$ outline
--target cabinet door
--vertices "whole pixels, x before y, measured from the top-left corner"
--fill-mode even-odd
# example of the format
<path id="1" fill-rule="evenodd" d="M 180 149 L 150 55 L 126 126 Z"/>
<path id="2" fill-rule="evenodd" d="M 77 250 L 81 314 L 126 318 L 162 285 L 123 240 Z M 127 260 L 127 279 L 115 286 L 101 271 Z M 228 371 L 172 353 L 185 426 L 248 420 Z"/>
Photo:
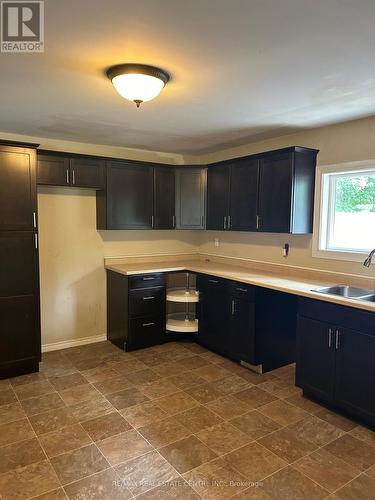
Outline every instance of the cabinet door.
<path id="1" fill-rule="evenodd" d="M 255 308 L 254 304 L 246 300 L 235 297 L 231 297 L 230 300 L 231 316 L 230 327 L 230 331 L 227 337 L 228 352 L 230 357 L 238 361 L 246 361 L 252 364 L 255 364 Z"/>
<path id="2" fill-rule="evenodd" d="M 198 341 L 203 345 L 213 350 L 222 354 L 226 354 L 228 341 L 229 329 L 230 302 L 227 294 L 205 288 L 203 291 L 200 291 L 199 313 L 199 324 Z"/>
<path id="3" fill-rule="evenodd" d="M 107 211 L 108 215 L 107 226 L 108 229 L 151 229 L 152 225 L 153 203 L 153 169 L 149 167 L 140 165 L 134 165 L 124 162 L 109 162 L 107 169 Z"/>
<path id="4" fill-rule="evenodd" d="M 23 296 L 19 297 L 14 297 L 0 298 L 0 375 L 3 370 L 5 372 L 12 367 L 16 368 L 18 364 L 24 364 L 32 362 L 37 363 L 39 356 L 39 340 L 40 336 L 37 312 L 37 300 L 35 296 Z"/>
<path id="5" fill-rule="evenodd" d="M 69 159 L 61 156 L 45 155 L 37 155 L 37 183 L 41 185 L 50 185 L 65 186 L 70 184 Z"/>
<path id="6" fill-rule="evenodd" d="M 335 404 L 346 410 L 363 418 L 371 425 L 375 425 L 375 401 L 374 392 L 375 370 L 375 336 L 364 334 L 356 331 L 339 328 L 336 333 L 337 337 L 336 346 L 336 357 Z"/>
<path id="7" fill-rule="evenodd" d="M 176 229 L 205 229 L 205 211 L 206 189 L 206 170 L 201 168 L 186 167 L 176 170 Z"/>
<path id="8" fill-rule="evenodd" d="M 259 200 L 259 222 L 258 229 L 262 231 L 273 232 L 287 233 L 291 231 L 292 181 L 293 183 L 293 153 L 286 153 L 268 156 L 260 160 Z"/>
<path id="9" fill-rule="evenodd" d="M 230 178 L 230 165 L 226 164 L 224 165 L 209 166 L 207 173 L 207 222 L 206 227 L 210 230 L 224 230 L 228 228 L 229 200 Z"/>
<path id="10" fill-rule="evenodd" d="M 100 159 L 82 158 L 72 158 L 70 161 L 70 179 L 71 185 L 86 188 L 103 189 L 105 186 L 105 161 Z"/>
<path id="11" fill-rule="evenodd" d="M 18 148 L 6 146 L 0 146 L 0 230 L 30 230 L 34 229 L 34 212 L 36 215 L 36 182 L 35 171 L 36 155 L 34 150 L 26 148 Z"/>
<path id="12" fill-rule="evenodd" d="M 229 229 L 239 231 L 255 231 L 257 224 L 258 198 L 259 168 L 259 164 L 258 160 L 252 160 L 244 159 L 235 161 L 231 169 L 230 194 L 230 214 Z"/>
<path id="13" fill-rule="evenodd" d="M 173 229 L 175 226 L 175 172 L 173 167 L 155 167 L 154 172 L 154 229 Z"/>
<path id="14" fill-rule="evenodd" d="M 332 402 L 333 398 L 334 376 L 335 353 L 334 330 L 329 324 L 304 317 L 299 317 L 297 325 L 297 351 L 296 374 L 296 385 L 302 388 L 309 395 L 314 396 L 326 402 Z"/>
<path id="15" fill-rule="evenodd" d="M 23 295 L 36 294 L 38 290 L 38 252 L 36 248 L 36 233 L 32 232 L 5 231 L 7 232 L 0 232 L 0 297 L 20 296 Z"/>

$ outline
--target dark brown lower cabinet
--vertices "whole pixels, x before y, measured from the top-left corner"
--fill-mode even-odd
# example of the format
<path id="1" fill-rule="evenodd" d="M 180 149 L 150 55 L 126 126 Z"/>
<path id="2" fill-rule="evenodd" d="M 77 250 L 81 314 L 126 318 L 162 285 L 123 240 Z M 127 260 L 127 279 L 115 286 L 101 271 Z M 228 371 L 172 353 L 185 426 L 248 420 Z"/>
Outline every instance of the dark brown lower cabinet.
<path id="1" fill-rule="evenodd" d="M 29 296 L 9 297 L 0 297 L 0 326 L 1 338 L 0 361 L 0 370 L 1 378 L 38 371 L 38 367 L 40 359 L 39 303 L 39 298 L 34 295 Z"/>
<path id="2" fill-rule="evenodd" d="M 300 299 L 297 335 L 297 359 L 296 382 L 298 386 L 302 388 L 304 393 L 365 422 L 371 426 L 375 426 L 375 395 L 374 391 L 375 371 L 375 313 L 309 299 Z"/>
<path id="3" fill-rule="evenodd" d="M 128 351 L 160 344 L 166 341 L 166 298 L 165 277 L 164 273 L 155 273 L 148 275 L 127 276 L 107 270 L 107 339 L 122 349 Z"/>

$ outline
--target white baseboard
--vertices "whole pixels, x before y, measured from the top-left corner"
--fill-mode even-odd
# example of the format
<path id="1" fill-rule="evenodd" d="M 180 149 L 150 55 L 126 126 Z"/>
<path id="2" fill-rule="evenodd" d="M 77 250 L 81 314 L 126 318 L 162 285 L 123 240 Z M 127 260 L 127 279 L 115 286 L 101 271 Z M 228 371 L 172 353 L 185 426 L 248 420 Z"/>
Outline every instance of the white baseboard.
<path id="1" fill-rule="evenodd" d="M 42 345 L 42 352 L 47 352 L 79 346 L 94 343 L 101 342 L 107 340 L 107 336 L 105 334 L 93 336 L 67 341 L 61 341 L 53 343 L 45 344 Z"/>

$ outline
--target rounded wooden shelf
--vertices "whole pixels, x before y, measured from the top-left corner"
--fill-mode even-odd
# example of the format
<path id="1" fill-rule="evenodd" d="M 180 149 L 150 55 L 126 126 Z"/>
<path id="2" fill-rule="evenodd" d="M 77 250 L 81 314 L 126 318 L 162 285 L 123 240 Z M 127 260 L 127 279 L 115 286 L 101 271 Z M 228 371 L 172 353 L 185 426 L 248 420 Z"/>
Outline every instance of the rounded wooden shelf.
<path id="1" fill-rule="evenodd" d="M 171 290 L 167 290 L 167 301 L 171 302 L 188 303 L 195 303 L 199 302 L 199 294 L 198 292 L 194 290 L 180 289 L 169 289 Z"/>
<path id="2" fill-rule="evenodd" d="M 198 332 L 198 319 L 196 319 L 194 314 L 188 314 L 188 320 L 186 320 L 186 313 L 174 313 L 168 315 L 167 318 L 166 329 L 171 332 L 192 333 Z"/>

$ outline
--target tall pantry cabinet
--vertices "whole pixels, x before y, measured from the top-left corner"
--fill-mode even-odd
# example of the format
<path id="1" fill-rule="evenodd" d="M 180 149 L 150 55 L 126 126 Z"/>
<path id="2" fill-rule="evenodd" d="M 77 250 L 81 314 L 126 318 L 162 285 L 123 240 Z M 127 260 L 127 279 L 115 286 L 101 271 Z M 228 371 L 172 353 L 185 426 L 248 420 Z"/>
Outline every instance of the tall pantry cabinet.
<path id="1" fill-rule="evenodd" d="M 0 378 L 38 371 L 41 354 L 38 248 L 38 231 L 36 177 L 36 144 L 8 143 L 4 141 L 0 143 Z"/>

